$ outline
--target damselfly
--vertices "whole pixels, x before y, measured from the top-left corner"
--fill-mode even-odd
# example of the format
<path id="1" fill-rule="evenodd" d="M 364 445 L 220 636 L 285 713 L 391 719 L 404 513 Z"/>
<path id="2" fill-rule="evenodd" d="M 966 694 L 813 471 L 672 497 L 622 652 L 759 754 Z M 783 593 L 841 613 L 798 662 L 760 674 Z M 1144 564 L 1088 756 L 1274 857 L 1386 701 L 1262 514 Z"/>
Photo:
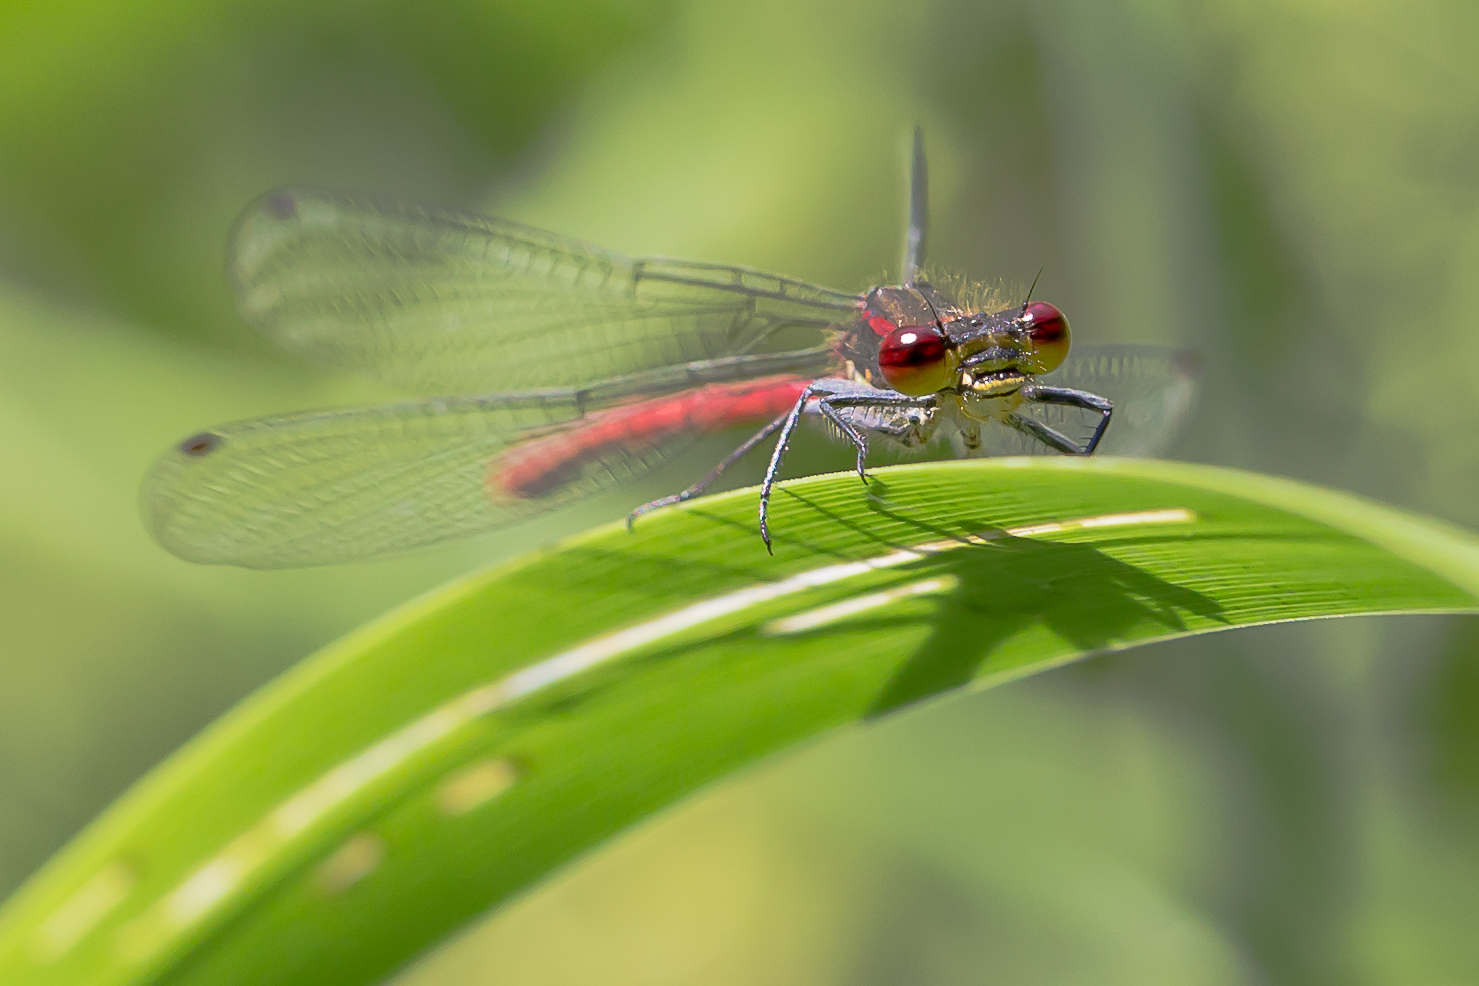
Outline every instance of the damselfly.
<path id="1" fill-rule="evenodd" d="M 152 534 L 168 551 L 197 562 L 276 568 L 340 562 L 469 535 L 545 510 L 644 471 L 699 437 L 750 422 L 764 426 L 693 487 L 637 508 L 631 516 L 701 495 L 735 461 L 772 436 L 777 437 L 760 492 L 759 535 L 770 546 L 767 510 L 781 462 L 799 421 L 813 418 L 853 445 L 860 477 L 872 441 L 913 450 L 938 442 L 960 457 L 1047 449 L 1075 455 L 1095 452 L 1113 415 L 1119 451 L 1149 454 L 1167 443 L 1193 392 L 1193 375 L 1174 350 L 1153 347 L 1078 347 L 1070 357 L 1068 320 L 1051 304 L 921 277 L 927 186 L 922 143 L 916 131 L 902 283 L 853 295 L 742 267 L 655 258 L 632 259 L 556 234 L 486 217 L 348 193 L 292 189 L 269 193 L 247 210 L 233 233 L 230 267 L 245 318 L 287 348 L 427 393 L 458 393 L 380 406 L 271 416 L 223 425 L 184 439 L 154 464 L 143 485 L 143 510 Z M 783 344 L 808 333 L 807 345 Z"/>

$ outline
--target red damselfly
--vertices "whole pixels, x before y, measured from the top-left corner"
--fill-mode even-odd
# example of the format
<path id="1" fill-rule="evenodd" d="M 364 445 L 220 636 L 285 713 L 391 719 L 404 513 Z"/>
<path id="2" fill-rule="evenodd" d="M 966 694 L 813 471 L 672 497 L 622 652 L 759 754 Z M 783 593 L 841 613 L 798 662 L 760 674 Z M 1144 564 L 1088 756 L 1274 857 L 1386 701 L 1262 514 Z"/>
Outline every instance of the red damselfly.
<path id="1" fill-rule="evenodd" d="M 916 132 L 902 283 L 853 295 L 742 267 L 655 258 L 632 259 L 555 234 L 486 217 L 356 194 L 292 189 L 269 193 L 247 210 L 233 233 L 230 267 L 245 318 L 288 349 L 427 393 L 459 393 L 380 406 L 264 417 L 219 426 L 179 442 L 152 467 L 143 487 L 143 510 L 152 534 L 167 550 L 193 561 L 269 568 L 334 563 L 469 535 L 545 510 L 642 472 L 699 437 L 750 422 L 765 425 L 694 487 L 640 507 L 632 515 L 701 495 L 732 462 L 773 436 L 777 438 L 760 494 L 760 534 L 769 548 L 767 506 L 781 460 L 801 419 L 817 419 L 854 446 L 860 476 L 871 441 L 917 450 L 938 442 L 958 457 L 1044 450 L 1090 455 L 1114 416 L 1119 451 L 1151 454 L 1168 442 L 1193 393 L 1193 375 L 1175 351 L 1156 347 L 1076 347 L 1070 356 L 1067 319 L 1052 304 L 920 275 L 927 188 L 922 145 Z M 779 342 L 809 333 L 809 344 L 786 348 Z"/>

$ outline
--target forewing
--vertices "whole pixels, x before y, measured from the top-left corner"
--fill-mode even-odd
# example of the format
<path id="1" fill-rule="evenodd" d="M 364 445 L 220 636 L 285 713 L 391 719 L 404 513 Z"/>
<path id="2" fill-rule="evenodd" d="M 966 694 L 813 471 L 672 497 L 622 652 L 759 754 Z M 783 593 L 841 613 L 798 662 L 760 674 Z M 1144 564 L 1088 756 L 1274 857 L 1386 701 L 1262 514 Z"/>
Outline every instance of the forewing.
<path id="1" fill-rule="evenodd" d="M 1179 348 L 1131 345 L 1082 346 L 1075 344 L 1063 367 L 1037 378 L 1040 383 L 1087 391 L 1110 399 L 1114 406 L 1111 422 L 1098 449 L 1099 454 L 1150 456 L 1163 454 L 1171 445 L 1192 408 L 1196 396 L 1199 373 L 1195 354 Z M 1081 443 L 1091 436 L 1100 415 L 1064 406 L 1023 403 L 1018 412 L 1031 415 Z M 1005 426 L 983 430 L 983 454 L 993 455 L 1044 454 L 1052 450 Z"/>
<path id="2" fill-rule="evenodd" d="M 636 437 L 610 446 L 550 477 L 536 495 L 508 495 L 498 480 L 506 451 L 562 433 L 583 421 L 574 402 L 527 397 L 489 397 L 409 402 L 389 406 L 266 417 L 224 425 L 181 442 L 152 466 L 142 488 L 142 510 L 153 537 L 172 553 L 193 562 L 273 568 L 329 564 L 402 550 L 484 531 L 547 509 L 639 473 L 684 446 L 686 436 L 666 436 L 649 444 Z"/>
<path id="3" fill-rule="evenodd" d="M 264 196 L 241 216 L 232 239 L 230 265 L 243 317 L 279 343 L 308 356 L 429 392 L 485 392 L 580 386 L 592 380 L 751 351 L 780 325 L 825 327 L 859 304 L 858 297 L 743 268 L 654 259 L 636 260 L 556 234 L 477 215 L 348 193 L 287 188 Z"/>

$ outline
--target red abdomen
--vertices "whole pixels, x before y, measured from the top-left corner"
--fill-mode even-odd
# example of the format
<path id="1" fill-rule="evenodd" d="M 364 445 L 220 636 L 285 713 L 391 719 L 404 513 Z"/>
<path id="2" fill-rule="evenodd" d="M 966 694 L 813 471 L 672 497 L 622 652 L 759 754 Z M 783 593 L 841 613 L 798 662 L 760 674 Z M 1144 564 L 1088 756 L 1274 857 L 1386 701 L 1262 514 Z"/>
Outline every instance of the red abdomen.
<path id="1" fill-rule="evenodd" d="M 491 496 L 537 497 L 576 477 L 584 466 L 611 454 L 657 447 L 678 436 L 713 433 L 739 424 L 768 422 L 792 408 L 811 379 L 785 375 L 725 384 L 714 384 L 624 406 L 599 410 L 571 423 L 567 430 L 528 441 L 512 448 L 490 462 L 486 482 Z"/>

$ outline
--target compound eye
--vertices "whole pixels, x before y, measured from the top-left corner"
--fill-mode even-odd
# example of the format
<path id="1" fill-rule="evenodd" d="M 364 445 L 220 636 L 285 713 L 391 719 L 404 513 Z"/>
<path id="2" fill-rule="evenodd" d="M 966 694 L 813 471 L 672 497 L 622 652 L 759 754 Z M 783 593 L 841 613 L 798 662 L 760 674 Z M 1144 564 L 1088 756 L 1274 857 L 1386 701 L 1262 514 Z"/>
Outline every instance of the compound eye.
<path id="1" fill-rule="evenodd" d="M 916 396 L 932 394 L 949 387 L 953 381 L 953 361 L 947 338 L 937 326 L 931 325 L 899 327 L 890 332 L 882 341 L 879 352 L 879 364 L 882 375 L 892 388 L 901 393 Z"/>
<path id="2" fill-rule="evenodd" d="M 1032 351 L 1028 358 L 1022 361 L 1021 368 L 1030 373 L 1046 373 L 1061 365 L 1069 352 L 1070 338 L 1068 322 L 1060 310 L 1047 302 L 1037 301 L 1027 305 L 1021 320 L 1031 341 Z"/>

